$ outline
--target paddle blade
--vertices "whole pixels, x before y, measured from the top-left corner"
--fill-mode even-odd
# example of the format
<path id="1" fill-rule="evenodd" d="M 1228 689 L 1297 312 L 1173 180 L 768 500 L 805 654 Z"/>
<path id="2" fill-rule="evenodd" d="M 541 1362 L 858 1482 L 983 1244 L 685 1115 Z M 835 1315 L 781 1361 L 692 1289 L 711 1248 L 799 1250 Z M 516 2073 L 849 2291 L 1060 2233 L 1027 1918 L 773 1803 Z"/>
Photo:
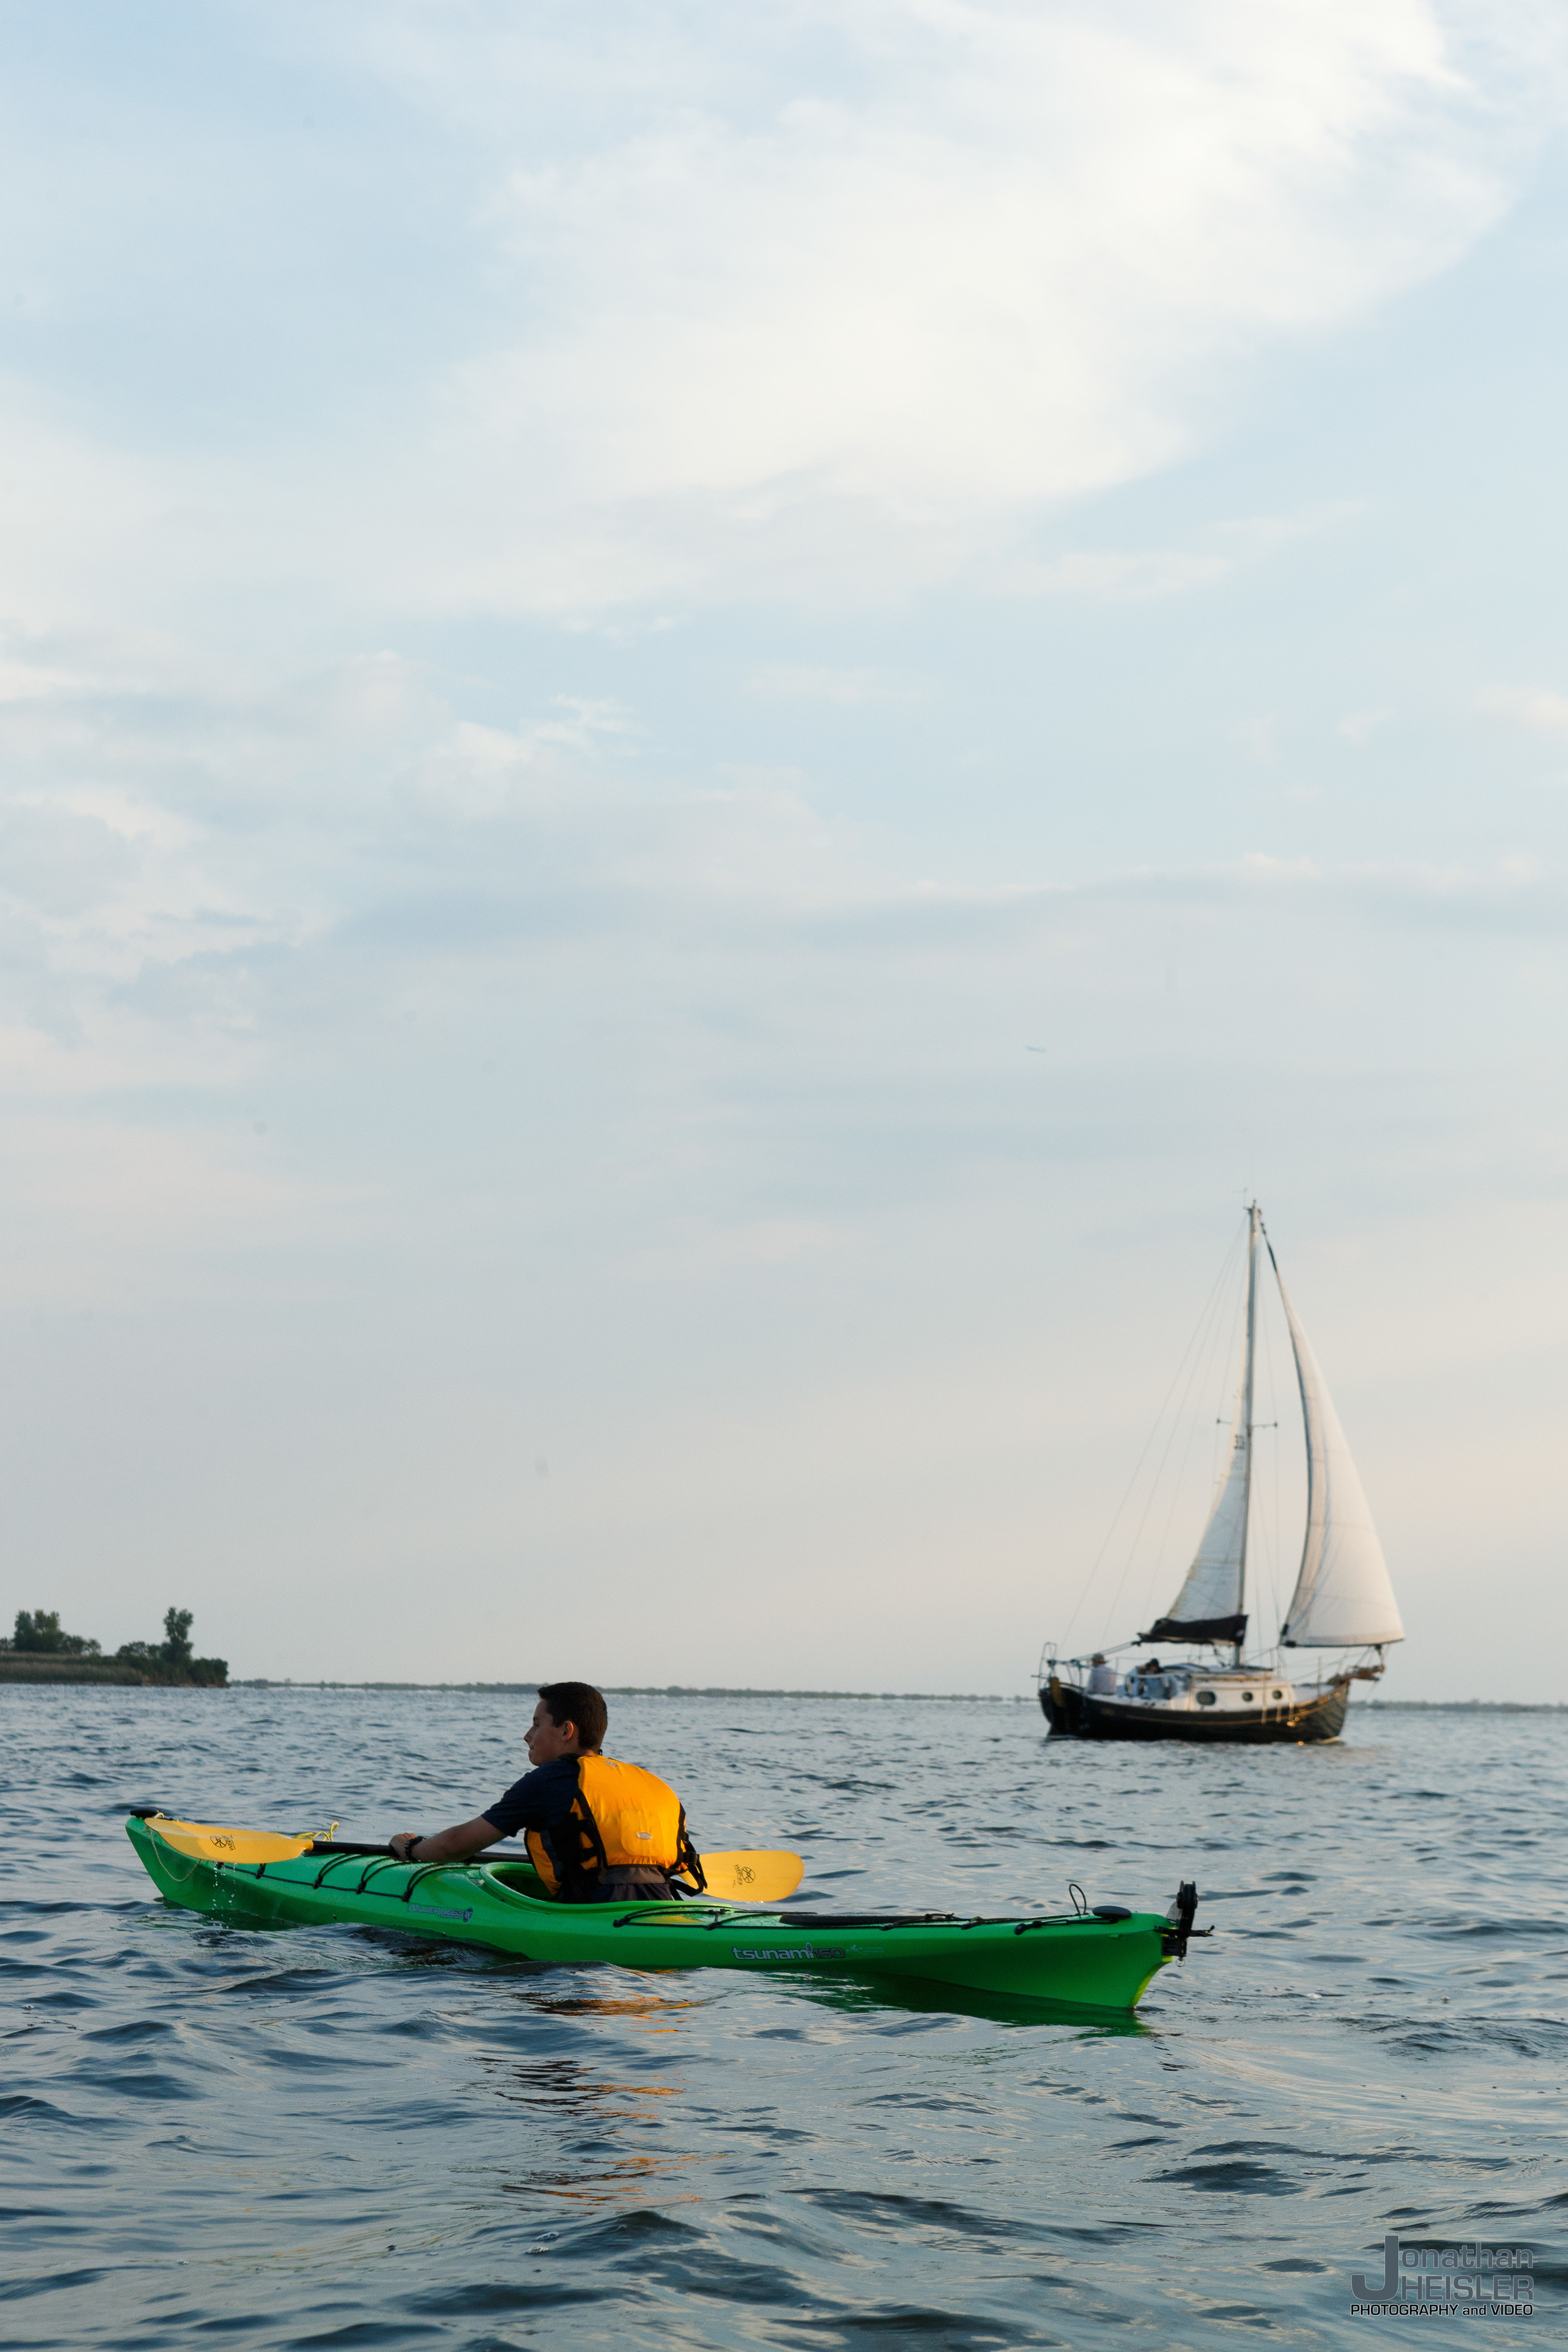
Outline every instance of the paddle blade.
<path id="1" fill-rule="evenodd" d="M 784 1901 L 799 1887 L 805 1869 L 803 1859 L 787 1852 L 740 1851 L 701 1855 L 709 1895 L 722 1901 L 774 1904 Z"/>
<path id="2" fill-rule="evenodd" d="M 258 1864 L 294 1858 L 310 1850 L 314 1841 L 310 1832 L 295 1835 L 248 1831 L 226 1826 L 195 1823 L 156 1815 L 146 1818 L 145 1826 L 181 1853 L 207 1862 Z"/>

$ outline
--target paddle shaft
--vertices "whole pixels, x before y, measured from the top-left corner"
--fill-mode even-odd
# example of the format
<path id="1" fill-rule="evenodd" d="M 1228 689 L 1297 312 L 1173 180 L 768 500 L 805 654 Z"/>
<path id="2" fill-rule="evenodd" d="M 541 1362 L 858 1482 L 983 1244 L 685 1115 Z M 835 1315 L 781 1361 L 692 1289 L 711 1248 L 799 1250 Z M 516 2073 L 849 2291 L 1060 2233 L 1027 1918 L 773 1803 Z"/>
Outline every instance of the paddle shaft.
<path id="1" fill-rule="evenodd" d="M 798 1889 L 805 1870 L 800 1857 L 784 1852 L 741 1851 L 709 1854 L 700 1858 L 710 1877 L 709 1892 L 716 1897 L 751 1903 L 784 1901 Z M 309 1851 L 328 1855 L 370 1859 L 392 1855 L 390 1845 L 312 1838 Z M 447 1865 L 458 1868 L 475 1862 L 525 1860 L 526 1849 L 514 1843 L 495 1844 Z M 160 1808 L 145 1806 L 129 1809 L 132 1818 L 155 1822 L 167 1819 Z M 196 1834 L 207 1835 L 207 1826 L 199 1824 Z M 225 1831 L 222 1842 L 228 1843 L 231 1833 Z M 174 1822 L 171 1828 L 191 1827 Z"/>
<path id="2" fill-rule="evenodd" d="M 319 1853 L 366 1856 L 386 1856 L 392 1853 L 388 1844 L 370 1844 L 344 1842 L 317 1840 L 312 1843 L 311 1851 Z M 526 1859 L 524 1849 L 514 1844 L 492 1846 L 472 1853 L 446 1866 L 457 1868 L 497 1857 L 503 1859 Z"/>
<path id="3" fill-rule="evenodd" d="M 700 1856 L 707 1877 L 707 1893 L 715 1899 L 743 1903 L 777 1903 L 787 1899 L 799 1888 L 805 1868 L 798 1855 L 772 1852 L 740 1852 Z M 331 1854 L 377 1856 L 390 1852 L 388 1847 L 317 1841 L 311 1851 Z M 461 1867 L 468 1864 L 523 1858 L 516 1844 L 489 1848 L 446 1866 Z M 672 1877 L 672 1888 L 682 1886 L 688 1894 L 698 1891 Z"/>

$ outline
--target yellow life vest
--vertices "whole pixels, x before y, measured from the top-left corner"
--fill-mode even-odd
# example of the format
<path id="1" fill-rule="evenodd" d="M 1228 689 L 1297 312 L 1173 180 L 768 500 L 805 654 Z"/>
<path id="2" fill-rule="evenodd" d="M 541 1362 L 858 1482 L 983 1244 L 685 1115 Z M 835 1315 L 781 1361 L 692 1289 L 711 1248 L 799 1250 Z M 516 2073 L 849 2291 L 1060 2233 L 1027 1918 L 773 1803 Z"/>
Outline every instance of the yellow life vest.
<path id="1" fill-rule="evenodd" d="M 529 1855 L 550 1893 L 573 1900 L 595 1899 L 595 1884 L 605 1872 L 637 1867 L 680 1874 L 700 1889 L 705 1885 L 700 1860 L 687 1832 L 684 1810 L 674 1791 L 654 1774 L 639 1767 L 595 1754 L 577 1757 L 577 1787 L 568 1818 L 552 1828 L 553 1855 L 539 1831 L 528 1830 L 525 1840 Z"/>

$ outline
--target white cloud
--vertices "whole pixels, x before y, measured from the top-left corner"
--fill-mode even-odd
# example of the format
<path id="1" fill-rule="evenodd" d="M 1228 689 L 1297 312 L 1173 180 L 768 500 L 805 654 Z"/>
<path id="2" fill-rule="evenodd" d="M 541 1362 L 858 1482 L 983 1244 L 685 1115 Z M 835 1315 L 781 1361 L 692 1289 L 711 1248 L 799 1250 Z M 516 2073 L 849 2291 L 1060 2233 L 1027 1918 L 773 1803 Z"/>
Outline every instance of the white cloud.
<path id="1" fill-rule="evenodd" d="M 1482 148 L 1462 138 L 1463 89 L 1433 12 L 1390 0 L 1379 5 L 1121 11 L 976 6 L 851 9 L 845 23 L 869 75 L 859 102 L 780 89 L 761 123 L 702 116 L 662 121 L 571 168 L 515 173 L 509 192 L 514 247 L 552 277 L 562 323 L 514 357 L 477 372 L 474 413 L 500 421 L 551 420 L 595 499 L 740 493 L 794 483 L 889 500 L 914 517 L 1087 490 L 1162 462 L 1182 443 L 1181 373 L 1237 331 L 1319 330 L 1455 255 L 1499 210 L 1504 192 Z"/>
<path id="2" fill-rule="evenodd" d="M 1547 688 L 1498 688 L 1483 698 L 1482 708 L 1531 731 L 1552 737 L 1568 735 L 1568 694 Z"/>
<path id="3" fill-rule="evenodd" d="M 496 210 L 502 236 L 542 295 L 528 335 L 468 362 L 454 375 L 455 426 L 515 513 L 550 509 L 542 544 L 573 548 L 574 593 L 614 597 L 619 579 L 693 586 L 714 570 L 752 572 L 763 548 L 788 572 L 807 541 L 818 579 L 880 533 L 919 571 L 986 562 L 1020 514 L 1164 466 L 1202 436 L 1220 374 L 1276 340 L 1325 333 L 1457 257 L 1505 208 L 1523 140 L 1562 109 L 1561 58 L 1542 58 L 1542 18 L 1501 19 L 1406 0 L 1246 6 L 1217 0 L 1167 9 L 867 3 L 834 17 L 848 66 L 837 88 L 770 78 L 760 56 L 742 56 L 725 89 L 693 67 L 691 106 L 652 108 L 575 157 L 514 170 Z M 1067 558 L 1059 586 L 1121 586 L 1121 558 Z M 544 585 L 528 555 L 491 573 L 489 591 L 537 599 Z M 693 48 L 720 36 L 710 10 L 685 16 Z M 1545 68 L 1526 89 L 1514 71 L 1523 57 Z M 1482 52 L 1477 23 L 1503 46 Z"/>
<path id="4" fill-rule="evenodd" d="M 331 340 L 331 397 L 278 413 L 237 383 L 218 407 L 222 431 L 173 432 L 130 403 L 110 423 L 97 376 L 0 383 L 0 474 L 9 485 L 0 608 L 55 622 L 109 605 L 210 632 L 229 607 L 251 633 L 345 610 L 600 614 L 725 594 L 883 599 L 950 576 L 1094 597 L 1168 593 L 1240 559 L 1240 547 L 1048 558 L 1031 582 L 1026 541 L 1042 510 L 1168 465 L 1214 431 L 1258 353 L 1334 331 L 1460 257 L 1506 210 L 1536 143 L 1564 114 L 1564 30 L 1555 12 L 1477 0 L 855 0 L 741 16 L 703 0 L 657 16 L 614 5 L 580 22 L 482 0 L 459 11 L 395 5 L 278 12 L 265 37 L 291 46 L 300 68 L 395 83 L 426 168 L 461 181 L 447 250 L 340 257 L 342 293 L 367 331 Z M 168 247 L 157 302 L 182 278 L 220 284 L 242 340 L 296 265 L 309 276 L 298 365 L 327 347 L 333 287 L 306 203 L 279 207 L 254 265 L 237 216 L 221 254 L 205 250 L 200 211 L 163 217 L 107 272 Z M 298 124 L 243 123 L 250 169 L 298 170 Z M 405 200 L 401 155 L 371 143 L 344 153 L 342 168 Z M 69 247 L 69 310 L 100 302 L 86 232 Z M 172 309 L 159 331 L 212 348 L 225 320 Z M 107 112 L 101 173 L 114 184 L 116 119 Z M 205 171 L 211 134 L 204 128 L 185 160 Z"/>
<path id="5" fill-rule="evenodd" d="M 1047 562 L 1023 560 L 1001 567 L 993 583 L 1005 591 L 1112 602 L 1135 602 L 1189 591 L 1224 578 L 1233 569 L 1233 559 L 1224 554 L 1177 551 L 1128 551 L 1103 550 L 1069 551 Z"/>
<path id="6" fill-rule="evenodd" d="M 47 641 L 35 650 L 57 683 L 51 699 L 0 712 L 0 834 L 10 932 L 0 1003 L 9 1003 L 11 1066 L 26 1091 L 68 1089 L 72 1070 L 85 1094 L 175 1083 L 185 1055 L 193 1085 L 248 1084 L 256 1057 L 304 1017 L 358 1019 L 357 1007 L 395 971 L 447 972 L 443 989 L 488 986 L 484 976 L 590 938 L 731 960 L 777 955 L 784 997 L 814 960 L 989 957 L 1101 926 L 1118 905 L 1137 934 L 1153 905 L 1245 908 L 1289 901 L 1310 924 L 1314 907 L 1384 928 L 1418 923 L 1553 937 L 1564 928 L 1563 887 L 1555 864 L 1516 855 L 1489 866 L 1363 865 L 1253 854 L 1228 867 L 1153 868 L 1070 887 L 1019 878 L 986 886 L 895 878 L 868 835 L 822 814 L 799 771 L 728 766 L 713 781 L 673 785 L 624 774 L 624 746 L 638 735 L 637 715 L 608 700 L 559 698 L 515 731 L 461 719 L 415 666 L 384 654 L 242 699 L 223 684 L 135 700 L 84 677 L 71 695 L 68 657 Z M 1268 757 L 1273 723 L 1263 720 L 1252 748 Z"/>
<path id="7" fill-rule="evenodd" d="M 873 669 L 780 663 L 764 666 L 748 680 L 748 691 L 764 698 L 821 702 L 845 707 L 919 699 L 924 688 Z"/>
<path id="8" fill-rule="evenodd" d="M 1195 543 L 1184 547 L 1143 550 L 1072 549 L 1047 560 L 1020 555 L 992 565 L 986 585 L 1004 593 L 1058 596 L 1101 603 L 1133 603 L 1185 593 L 1220 582 L 1242 566 L 1258 563 L 1276 549 L 1324 533 L 1345 523 L 1360 511 L 1354 501 L 1341 501 L 1292 515 L 1251 517 L 1211 525 Z"/>

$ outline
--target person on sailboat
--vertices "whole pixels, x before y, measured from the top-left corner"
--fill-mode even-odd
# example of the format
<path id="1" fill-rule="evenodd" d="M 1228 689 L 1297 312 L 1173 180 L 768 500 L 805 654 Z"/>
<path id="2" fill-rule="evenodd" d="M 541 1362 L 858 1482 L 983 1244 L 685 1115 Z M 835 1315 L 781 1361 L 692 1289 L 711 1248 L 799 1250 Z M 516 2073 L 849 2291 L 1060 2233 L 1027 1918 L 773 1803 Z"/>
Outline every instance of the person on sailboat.
<path id="1" fill-rule="evenodd" d="M 1096 1652 L 1091 1658 L 1091 1671 L 1086 1685 L 1089 1693 L 1097 1695 L 1112 1695 L 1116 1692 L 1118 1678 L 1114 1668 L 1108 1664 L 1103 1653 Z"/>

